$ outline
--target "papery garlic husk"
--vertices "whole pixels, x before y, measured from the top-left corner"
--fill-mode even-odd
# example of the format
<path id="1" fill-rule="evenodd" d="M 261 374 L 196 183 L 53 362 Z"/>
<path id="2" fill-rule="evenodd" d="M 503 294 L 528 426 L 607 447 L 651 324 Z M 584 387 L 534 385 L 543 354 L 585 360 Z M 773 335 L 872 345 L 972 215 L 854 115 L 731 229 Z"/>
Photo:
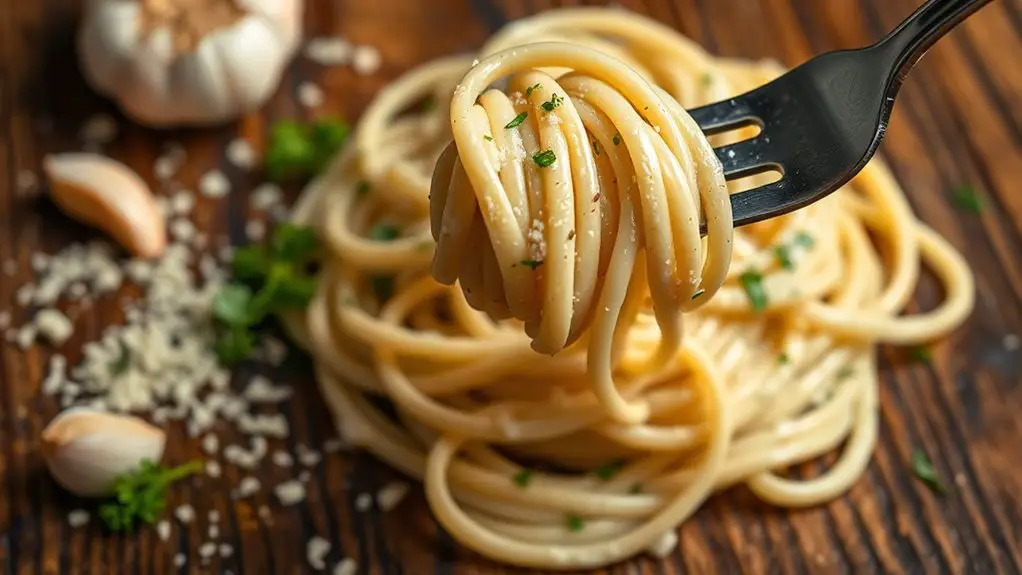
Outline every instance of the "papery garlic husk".
<path id="1" fill-rule="evenodd" d="M 114 99 L 129 116 L 139 123 L 160 127 L 180 125 L 205 125 L 223 123 L 260 107 L 276 89 L 284 68 L 295 53 L 301 39 L 302 0 L 89 0 L 86 5 L 78 38 L 79 58 L 84 75 L 95 90 Z"/>
<path id="2" fill-rule="evenodd" d="M 138 469 L 144 459 L 158 462 L 162 457 L 166 441 L 165 432 L 136 417 L 104 412 L 82 407 L 74 407 L 61 412 L 42 432 L 43 451 L 50 473 L 59 484 L 71 492 L 84 497 L 99 497 L 111 494 L 117 477 Z"/>

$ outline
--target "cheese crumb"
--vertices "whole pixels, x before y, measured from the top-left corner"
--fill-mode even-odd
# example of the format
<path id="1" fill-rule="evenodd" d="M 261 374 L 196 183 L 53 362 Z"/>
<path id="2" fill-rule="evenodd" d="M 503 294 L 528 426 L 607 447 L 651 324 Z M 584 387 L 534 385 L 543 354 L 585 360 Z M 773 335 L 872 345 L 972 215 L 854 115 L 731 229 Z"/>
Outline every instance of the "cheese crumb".
<path id="1" fill-rule="evenodd" d="M 650 545 L 646 550 L 650 554 L 660 559 L 665 558 L 670 555 L 677 546 L 678 542 L 678 537 L 676 532 L 672 530 L 665 533 Z"/>
<path id="2" fill-rule="evenodd" d="M 355 509 L 360 512 L 364 512 L 369 510 L 372 506 L 372 496 L 368 493 L 361 493 L 356 497 L 355 502 Z"/>
<path id="3" fill-rule="evenodd" d="M 226 149 L 226 158 L 234 165 L 245 170 L 250 170 L 255 166 L 258 160 L 256 151 L 253 147 L 247 140 L 240 138 L 234 138 L 228 145 Z"/>
<path id="4" fill-rule="evenodd" d="M 308 562 L 313 569 L 322 570 L 326 568 L 325 559 L 331 549 L 331 543 L 325 539 L 319 536 L 314 536 L 307 542 L 307 558 Z"/>
<path id="5" fill-rule="evenodd" d="M 263 183 L 255 188 L 250 195 L 249 204 L 250 208 L 260 211 L 266 211 L 282 202 L 282 191 L 279 185 L 271 183 Z"/>
<path id="6" fill-rule="evenodd" d="M 174 559 L 174 563 L 175 567 L 181 568 L 186 564 L 187 560 L 187 556 L 183 553 L 179 553 L 175 554 Z"/>
<path id="7" fill-rule="evenodd" d="M 246 221 L 245 230 L 245 236 L 251 241 L 258 241 L 264 238 L 266 233 L 266 224 L 262 220 L 253 220 Z"/>
<path id="8" fill-rule="evenodd" d="M 206 173 L 200 178 L 199 185 L 199 190 L 204 196 L 216 199 L 225 197 L 231 191 L 231 185 L 228 179 L 221 171 L 215 169 Z"/>
<path id="9" fill-rule="evenodd" d="M 323 66 L 338 66 L 347 64 L 350 61 L 352 53 L 352 46 L 347 40 L 339 36 L 334 36 L 330 37 L 317 37 L 309 40 L 304 51 L 305 56 L 309 59 Z"/>
<path id="10" fill-rule="evenodd" d="M 118 131 L 118 126 L 113 117 L 107 114 L 96 114 L 86 119 L 80 129 L 79 134 L 80 139 L 89 144 L 97 144 L 102 145 L 107 144 L 116 138 Z"/>
<path id="11" fill-rule="evenodd" d="M 285 451 L 279 450 L 272 455 L 272 462 L 276 465 L 280 467 L 286 467 L 284 468 L 293 467 L 294 461 L 291 455 Z"/>
<path id="12" fill-rule="evenodd" d="M 277 387 L 273 385 L 269 379 L 264 376 L 256 375 L 250 380 L 249 385 L 244 389 L 243 396 L 252 403 L 278 403 L 288 399 L 292 396 L 293 392 L 292 387 L 284 386 Z"/>
<path id="13" fill-rule="evenodd" d="M 296 504 L 305 499 L 306 493 L 305 486 L 299 481 L 295 480 L 291 480 L 278 485 L 274 490 L 276 495 L 283 505 L 291 505 Z"/>
<path id="14" fill-rule="evenodd" d="M 89 523 L 90 519 L 90 515 L 88 511 L 77 509 L 68 513 L 67 520 L 70 527 L 75 528 L 81 527 Z"/>
<path id="15" fill-rule="evenodd" d="M 299 462 L 306 467 L 312 467 L 318 464 L 322 460 L 322 456 L 318 451 L 307 448 L 304 444 L 297 444 L 296 449 Z"/>
<path id="16" fill-rule="evenodd" d="M 212 542 L 207 542 L 202 544 L 199 548 L 198 552 L 200 557 L 206 559 L 210 558 L 216 553 L 217 549 L 216 543 Z"/>
<path id="17" fill-rule="evenodd" d="M 297 99 L 304 107 L 311 108 L 315 108 L 321 106 L 325 99 L 323 91 L 316 84 L 309 82 L 304 82 L 298 86 Z"/>
<path id="18" fill-rule="evenodd" d="M 67 316 L 57 309 L 48 308 L 39 311 L 36 315 L 34 320 L 39 334 L 46 338 L 51 343 L 57 346 L 61 345 L 69 339 L 73 332 L 73 324 Z"/>
<path id="19" fill-rule="evenodd" d="M 20 170 L 17 175 L 16 180 L 16 184 L 19 194 L 24 196 L 36 191 L 38 184 L 38 177 L 32 170 Z"/>
<path id="20" fill-rule="evenodd" d="M 261 484 L 259 480 L 249 476 L 242 479 L 239 483 L 237 488 L 234 493 L 235 498 L 245 498 L 255 494 L 261 489 Z"/>
<path id="21" fill-rule="evenodd" d="M 171 533 L 171 526 L 168 520 L 160 520 L 157 524 L 155 529 L 160 540 L 165 541 L 169 540 Z"/>
<path id="22" fill-rule="evenodd" d="M 402 482 L 391 482 L 378 491 L 376 498 L 378 505 L 382 511 L 387 512 L 395 508 L 405 497 L 409 491 L 409 484 Z"/>
<path id="23" fill-rule="evenodd" d="M 182 504 L 177 507 L 174 512 L 174 516 L 183 524 L 188 524 L 195 519 L 195 515 L 194 508 L 188 504 Z"/>
<path id="24" fill-rule="evenodd" d="M 210 433 L 205 436 L 202 441 L 202 447 L 205 453 L 212 455 L 218 452 L 219 448 L 219 439 L 215 434 Z"/>
<path id="25" fill-rule="evenodd" d="M 333 575 L 356 575 L 358 566 L 355 560 L 351 558 L 343 558 L 334 568 Z"/>
<path id="26" fill-rule="evenodd" d="M 357 75 L 367 75 L 375 73 L 380 68 L 382 61 L 382 57 L 379 51 L 374 47 L 366 45 L 355 46 L 352 57 L 352 66 Z"/>
<path id="27" fill-rule="evenodd" d="M 205 472 L 207 476 L 214 478 L 220 477 L 222 472 L 220 464 L 215 460 L 207 460 L 205 464 Z"/>
<path id="28" fill-rule="evenodd" d="M 227 558 L 233 555 L 233 547 L 229 544 L 225 543 L 221 543 L 219 547 L 219 553 L 222 558 Z"/>
<path id="29" fill-rule="evenodd" d="M 171 197 L 170 204 L 170 208 L 174 215 L 181 216 L 186 216 L 193 210 L 196 202 L 194 194 L 191 191 L 183 190 L 176 193 Z"/>

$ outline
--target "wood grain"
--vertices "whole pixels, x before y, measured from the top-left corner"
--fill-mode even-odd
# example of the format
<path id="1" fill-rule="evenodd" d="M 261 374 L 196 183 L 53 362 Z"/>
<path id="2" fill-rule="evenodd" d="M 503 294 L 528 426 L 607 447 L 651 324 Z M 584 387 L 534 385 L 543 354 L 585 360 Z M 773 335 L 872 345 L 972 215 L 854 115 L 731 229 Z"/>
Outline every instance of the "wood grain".
<path id="1" fill-rule="evenodd" d="M 1022 75 L 1022 0 L 993 3 L 931 50 L 903 88 L 883 150 L 918 214 L 964 252 L 977 276 L 977 309 L 965 326 L 935 348 L 932 365 L 910 364 L 901 349 L 883 348 L 880 442 L 868 471 L 848 494 L 826 506 L 793 512 L 765 506 L 741 487 L 713 497 L 680 531 L 680 549 L 664 563 L 645 558 L 593 573 L 621 574 L 740 573 L 1022 573 L 1022 396 L 1022 353 L 1005 347 L 1003 337 L 1022 333 Z M 72 530 L 65 516 L 76 504 L 48 479 L 38 450 L 40 429 L 60 408 L 37 392 L 51 348 L 34 347 L 25 352 L 7 343 L 0 344 L 0 573 L 171 573 L 175 553 L 188 555 L 187 573 L 306 573 L 305 544 L 315 534 L 333 542 L 328 565 L 350 556 L 358 561 L 361 573 L 449 574 L 516 573 L 459 548 L 436 526 L 420 493 L 389 514 L 355 511 L 354 499 L 396 476 L 365 454 L 330 455 L 312 471 L 306 503 L 282 508 L 266 488 L 250 500 L 233 500 L 229 492 L 247 473 L 224 462 L 222 478 L 198 478 L 172 492 L 171 506 L 190 502 L 200 518 L 187 527 L 175 522 L 169 541 L 162 543 L 151 528 L 130 536 L 109 536 L 95 524 Z M 243 243 L 248 192 L 259 180 L 230 166 L 222 156 L 225 144 L 238 134 L 261 147 L 268 127 L 277 119 L 329 112 L 354 119 L 385 83 L 425 59 L 478 48 L 487 34 L 515 17 L 580 1 L 530 0 L 310 0 L 305 23 L 310 35 L 337 33 L 380 48 L 385 63 L 379 73 L 361 78 L 347 68 L 324 69 L 299 58 L 264 111 L 223 128 L 159 133 L 121 122 L 121 134 L 109 150 L 153 183 L 152 165 L 164 143 L 173 139 L 187 146 L 189 160 L 178 179 L 189 187 L 206 171 L 217 166 L 230 176 L 236 190 L 227 201 L 201 200 L 194 222 L 215 240 Z M 32 277 L 29 256 L 93 236 L 39 200 L 18 194 L 18 172 L 37 169 L 45 152 L 78 149 L 77 130 L 85 116 L 115 108 L 86 89 L 76 69 L 72 38 L 80 4 L 72 0 L 0 1 L 0 260 L 18 262 L 14 276 L 0 275 L 0 310 L 14 311 L 16 326 L 26 318 L 13 304 L 14 290 Z M 623 4 L 672 25 L 713 51 L 727 56 L 770 57 L 792 66 L 821 51 L 860 45 L 878 37 L 913 9 L 918 0 L 634 0 Z M 293 381 L 299 393 L 282 408 L 294 424 L 287 441 L 271 441 L 271 450 L 321 444 L 335 432 L 306 369 L 272 375 Z M 82 343 L 97 338 L 106 324 L 123 320 L 118 299 L 65 309 L 76 323 L 76 337 L 60 350 L 75 363 Z M 908 461 L 914 448 L 927 451 L 953 489 L 938 498 L 912 477 Z M 233 546 L 235 554 L 200 567 L 196 547 L 204 540 L 211 508 L 220 511 L 221 540 Z M 952 188 L 966 183 L 984 191 L 990 208 L 978 215 L 958 211 L 949 197 Z M 321 109 L 311 113 L 294 103 L 297 87 L 307 79 L 325 87 L 329 97 Z M 174 427 L 167 457 L 177 462 L 202 455 L 198 443 Z M 931 308 L 941 297 L 933 277 L 923 276 L 911 309 Z M 269 465 L 255 474 L 268 487 L 286 479 L 294 472 Z M 827 461 L 799 466 L 795 474 L 817 473 Z M 223 442 L 241 441 L 226 428 L 218 430 Z M 272 512 L 269 521 L 258 514 L 263 505 Z"/>

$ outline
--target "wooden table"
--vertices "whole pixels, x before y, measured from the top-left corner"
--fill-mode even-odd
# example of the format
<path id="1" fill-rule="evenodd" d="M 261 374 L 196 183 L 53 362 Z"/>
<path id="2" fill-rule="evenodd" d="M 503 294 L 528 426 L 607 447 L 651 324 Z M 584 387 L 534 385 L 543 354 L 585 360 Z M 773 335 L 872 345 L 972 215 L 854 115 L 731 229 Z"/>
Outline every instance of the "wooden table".
<path id="1" fill-rule="evenodd" d="M 904 87 L 883 149 L 918 213 L 966 254 L 977 276 L 977 307 L 969 322 L 949 340 L 935 347 L 932 365 L 905 364 L 903 350 L 882 349 L 881 434 L 873 463 L 849 494 L 826 506 L 793 512 L 767 507 L 741 487 L 714 497 L 681 529 L 680 548 L 663 564 L 644 557 L 599 573 L 1017 573 L 1022 571 L 1022 430 L 1017 410 L 1022 407 L 1022 351 L 1008 349 L 1022 323 L 1022 0 L 996 1 L 931 51 Z M 65 516 L 73 503 L 46 477 L 38 436 L 59 406 L 37 394 L 50 349 L 0 344 L 0 573 L 173 573 L 172 557 L 180 551 L 189 555 L 189 572 L 301 573 L 307 570 L 305 542 L 316 533 L 334 542 L 327 565 L 351 555 L 364 573 L 511 573 L 459 548 L 437 528 L 418 492 L 393 513 L 379 515 L 354 511 L 355 494 L 373 490 L 395 475 L 364 454 L 332 455 L 314 469 L 306 504 L 284 509 L 265 490 L 250 501 L 233 501 L 229 493 L 242 474 L 228 464 L 220 479 L 202 478 L 174 490 L 170 506 L 190 501 L 201 520 L 184 529 L 176 525 L 170 541 L 162 544 L 151 528 L 126 537 L 104 535 L 96 521 L 86 528 L 70 529 Z M 294 103 L 297 85 L 310 78 L 328 90 L 324 110 L 354 119 L 385 82 L 426 59 L 479 47 L 486 35 L 510 19 L 560 4 L 550 0 L 308 0 L 307 28 L 310 34 L 338 33 L 381 48 L 385 65 L 375 76 L 358 77 L 348 68 L 324 69 L 299 59 L 264 112 L 224 128 L 163 134 L 125 124 L 110 152 L 151 180 L 153 162 L 163 142 L 174 139 L 187 145 L 189 160 L 179 180 L 188 185 L 217 164 L 225 167 L 237 191 L 225 202 L 203 201 L 195 220 L 205 231 L 244 241 L 245 195 L 259 178 L 226 167 L 223 145 L 239 134 L 260 145 L 273 120 L 309 114 Z M 16 193 L 19 170 L 37 170 L 45 152 L 77 149 L 76 132 L 84 117 L 113 107 L 86 90 L 77 72 L 72 40 L 79 9 L 75 0 L 4 0 L 0 8 L 0 260 L 18 259 L 18 275 L 0 278 L 0 310 L 12 309 L 13 292 L 30 277 L 29 255 L 38 249 L 50 252 L 93 233 L 69 222 L 44 203 Z M 861 45 L 879 36 L 911 11 L 917 0 L 638 0 L 624 4 L 669 23 L 720 55 L 753 57 L 772 56 L 792 66 L 821 51 Z M 333 434 L 332 423 L 306 372 L 294 379 L 299 395 L 283 407 L 295 425 L 289 444 L 319 444 Z M 75 312 L 76 338 L 61 350 L 76 362 L 81 344 L 97 337 L 104 325 L 122 317 L 113 303 Z M 195 552 L 209 509 L 220 511 L 222 536 L 237 552 L 200 570 Z M 908 459 L 916 447 L 931 454 L 951 490 L 936 497 L 913 477 Z M 978 215 L 960 211 L 949 198 L 952 187 L 968 183 L 987 193 L 989 209 Z M 174 428 L 168 456 L 177 462 L 202 455 L 198 445 Z M 926 309 L 940 297 L 932 277 L 923 277 L 913 309 Z M 286 478 L 290 472 L 269 465 L 259 476 L 269 485 Z M 255 516 L 258 505 L 272 509 L 272 524 Z"/>

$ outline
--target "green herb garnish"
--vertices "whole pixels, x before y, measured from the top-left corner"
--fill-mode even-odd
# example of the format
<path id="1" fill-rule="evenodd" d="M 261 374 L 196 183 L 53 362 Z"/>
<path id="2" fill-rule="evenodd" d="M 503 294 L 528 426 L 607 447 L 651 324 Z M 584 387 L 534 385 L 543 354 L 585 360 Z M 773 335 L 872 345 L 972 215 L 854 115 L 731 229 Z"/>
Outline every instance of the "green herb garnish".
<path id="1" fill-rule="evenodd" d="M 347 123 L 339 119 L 321 119 L 310 125 L 306 125 L 293 121 L 278 122 L 272 130 L 265 158 L 265 168 L 270 180 L 279 181 L 295 177 L 310 177 L 320 172 L 345 142 L 350 132 L 350 128 Z"/>
<path id="2" fill-rule="evenodd" d="M 374 276 L 371 281 L 371 288 L 378 302 L 382 304 L 387 301 L 393 296 L 394 290 L 394 276 Z"/>
<path id="3" fill-rule="evenodd" d="M 523 488 L 528 486 L 531 480 L 532 474 L 532 469 L 524 468 L 513 476 L 513 480 L 518 486 Z"/>
<path id="4" fill-rule="evenodd" d="M 930 349 L 924 346 L 918 346 L 911 349 L 910 352 L 912 360 L 919 363 L 928 364 L 932 363 L 932 354 Z"/>
<path id="5" fill-rule="evenodd" d="M 504 126 L 505 129 L 511 129 L 517 127 L 523 123 L 528 116 L 528 112 L 524 111 L 519 114 Z"/>
<path id="6" fill-rule="evenodd" d="M 371 189 L 371 184 L 365 180 L 360 180 L 356 185 L 355 192 L 358 197 L 362 197 L 369 193 Z"/>
<path id="7" fill-rule="evenodd" d="M 774 254 L 781 268 L 787 270 L 793 270 L 795 266 L 791 259 L 788 247 L 783 245 L 779 245 L 773 247 Z"/>
<path id="8" fill-rule="evenodd" d="M 527 259 L 520 262 L 524 266 L 530 267 L 529 268 L 534 270 L 544 263 L 544 260 L 539 260 Z"/>
<path id="9" fill-rule="evenodd" d="M 556 108 L 560 106 L 563 102 L 563 98 L 559 95 L 555 93 L 552 96 L 550 100 L 541 104 L 541 106 L 547 113 L 552 112 Z"/>
<path id="10" fill-rule="evenodd" d="M 166 507 L 166 488 L 174 482 L 201 471 L 202 463 L 197 460 L 172 469 L 165 469 L 149 460 L 143 460 L 138 470 L 120 476 L 115 480 L 113 500 L 100 506 L 99 515 L 111 532 L 128 532 L 133 530 L 138 523 L 153 524 Z"/>
<path id="11" fill-rule="evenodd" d="M 836 377 L 838 381 L 842 381 L 851 377 L 854 373 L 854 369 L 850 366 L 844 366 L 837 372 Z"/>
<path id="12" fill-rule="evenodd" d="M 539 89 L 541 85 L 540 83 L 537 83 L 533 85 L 528 87 L 526 91 L 526 97 L 531 96 L 531 94 L 534 90 Z"/>
<path id="13" fill-rule="evenodd" d="M 569 514 L 566 519 L 567 525 L 568 530 L 572 532 L 581 532 L 584 528 L 584 523 L 582 519 L 578 515 L 574 514 Z"/>
<path id="14" fill-rule="evenodd" d="M 763 276 L 757 271 L 750 270 L 741 274 L 740 278 L 740 282 L 749 300 L 752 311 L 758 313 L 764 311 L 768 305 L 768 298 L 763 283 Z"/>
<path id="15" fill-rule="evenodd" d="M 630 488 L 629 493 L 634 494 L 638 494 L 643 492 L 643 484 L 640 482 L 635 482 Z"/>
<path id="16" fill-rule="evenodd" d="M 786 365 L 786 364 L 790 363 L 790 359 L 789 355 L 785 352 L 783 352 L 778 355 L 778 363 L 782 365 Z"/>
<path id="17" fill-rule="evenodd" d="M 493 139 L 492 137 L 488 135 L 484 135 L 483 138 L 488 141 L 493 141 Z"/>
<path id="18" fill-rule="evenodd" d="M 306 270 L 318 250 L 318 241 L 313 228 L 284 223 L 275 230 L 268 246 L 256 245 L 245 246 L 237 251 L 232 265 L 234 273 L 233 281 L 224 286 L 212 299 L 212 313 L 217 329 L 216 349 L 223 363 L 229 364 L 249 358 L 255 347 L 256 337 L 254 330 L 267 316 L 291 309 L 302 308 L 310 301 L 316 291 L 316 277 Z"/>
<path id="19" fill-rule="evenodd" d="M 616 146 L 620 144 L 621 140 L 620 134 L 616 134 L 613 136 L 612 141 L 615 146 Z"/>
<path id="20" fill-rule="evenodd" d="M 691 297 L 691 300 L 694 300 L 705 294 L 706 289 L 697 289 L 699 290 L 695 291 Z"/>
<path id="21" fill-rule="evenodd" d="M 808 233 L 803 231 L 796 234 L 793 240 L 793 244 L 806 248 L 811 248 L 815 243 L 814 238 Z"/>
<path id="22" fill-rule="evenodd" d="M 117 358 L 108 362 L 108 371 L 111 377 L 118 377 L 127 371 L 131 364 L 131 353 L 128 347 L 122 340 L 118 340 L 120 352 Z"/>
<path id="23" fill-rule="evenodd" d="M 533 159 L 536 164 L 541 167 L 544 168 L 551 166 L 556 160 L 556 156 L 553 150 L 549 149 L 538 152 L 533 155 Z"/>
<path id="24" fill-rule="evenodd" d="M 912 466 L 914 475 L 928 487 L 932 491 L 939 494 L 946 494 L 946 489 L 934 465 L 927 455 L 922 450 L 915 450 L 912 455 Z"/>
<path id="25" fill-rule="evenodd" d="M 591 145 L 595 155 L 599 155 L 600 153 L 599 145 L 597 140 L 591 140 Z"/>
<path id="26" fill-rule="evenodd" d="M 953 199 L 956 205 L 963 209 L 977 214 L 982 212 L 984 207 L 984 202 L 982 196 L 971 186 L 966 185 L 953 189 Z"/>
<path id="27" fill-rule="evenodd" d="M 376 241 L 385 242 L 393 241 L 400 237 L 400 228 L 391 224 L 379 223 L 370 228 L 370 238 Z"/>
<path id="28" fill-rule="evenodd" d="M 703 86 L 707 87 L 713 84 L 714 78 L 712 74 L 708 73 L 703 73 L 700 77 L 700 81 Z"/>
<path id="29" fill-rule="evenodd" d="M 424 114 L 431 112 L 436 109 L 437 105 L 437 100 L 434 96 L 430 96 L 423 100 L 420 106 L 420 112 Z"/>
<path id="30" fill-rule="evenodd" d="M 611 479 L 620 471 L 624 464 L 624 461 L 614 461 L 603 465 L 594 470 L 594 473 L 600 480 L 607 481 Z"/>

